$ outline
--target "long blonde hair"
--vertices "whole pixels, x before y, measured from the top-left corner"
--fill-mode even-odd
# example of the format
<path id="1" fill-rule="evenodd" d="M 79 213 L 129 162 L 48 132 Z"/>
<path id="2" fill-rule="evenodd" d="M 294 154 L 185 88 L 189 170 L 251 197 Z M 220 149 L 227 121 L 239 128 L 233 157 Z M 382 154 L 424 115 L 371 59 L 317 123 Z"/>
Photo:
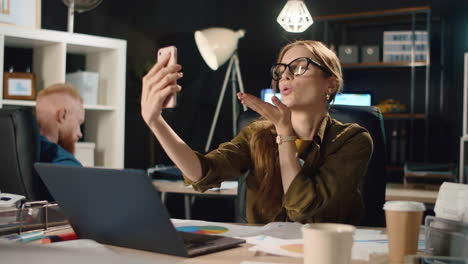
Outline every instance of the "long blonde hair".
<path id="1" fill-rule="evenodd" d="M 273 125 L 268 121 L 264 120 L 258 122 L 268 122 L 264 129 L 259 130 L 251 138 L 252 156 L 254 167 L 254 173 L 259 180 L 259 187 L 257 197 L 253 207 L 262 214 L 273 216 L 279 213 L 281 208 L 283 193 L 283 189 L 279 164 L 278 148 L 275 139 L 277 133 Z M 343 80 L 341 66 L 338 58 L 336 54 L 319 41 L 307 40 L 299 40 L 284 46 L 279 53 L 277 62 L 280 62 L 287 51 L 296 46 L 304 46 L 310 51 L 313 58 L 315 60 L 328 70 L 329 73 L 325 73 L 329 78 L 333 78 L 336 83 L 336 89 L 334 93 L 330 94 L 329 103 L 334 100 L 337 93 L 340 92 L 343 86 Z M 275 90 L 278 85 L 278 81 L 272 80 L 272 86 Z"/>

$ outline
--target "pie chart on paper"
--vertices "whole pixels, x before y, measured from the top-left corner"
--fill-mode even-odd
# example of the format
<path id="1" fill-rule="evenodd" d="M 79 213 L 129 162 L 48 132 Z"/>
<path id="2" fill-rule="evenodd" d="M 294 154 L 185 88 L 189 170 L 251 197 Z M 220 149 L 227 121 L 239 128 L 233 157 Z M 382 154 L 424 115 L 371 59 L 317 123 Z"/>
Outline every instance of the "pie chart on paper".
<path id="1" fill-rule="evenodd" d="M 303 244 L 289 244 L 285 245 L 279 246 L 283 249 L 290 252 L 297 253 L 303 253 Z"/>
<path id="2" fill-rule="evenodd" d="M 191 233 L 204 234 L 212 235 L 224 233 L 229 231 L 230 230 L 226 228 L 221 226 L 182 226 L 175 229 L 178 231 L 187 232 Z"/>

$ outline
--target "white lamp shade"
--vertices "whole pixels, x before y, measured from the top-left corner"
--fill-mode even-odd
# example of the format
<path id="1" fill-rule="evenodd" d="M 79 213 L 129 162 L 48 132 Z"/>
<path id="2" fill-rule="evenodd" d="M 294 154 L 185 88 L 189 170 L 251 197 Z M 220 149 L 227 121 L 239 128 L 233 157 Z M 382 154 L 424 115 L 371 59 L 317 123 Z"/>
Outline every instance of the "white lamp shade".
<path id="1" fill-rule="evenodd" d="M 278 16 L 277 21 L 287 32 L 300 33 L 305 31 L 309 26 L 313 24 L 313 20 L 303 0 L 288 0 L 288 1 Z"/>
<path id="2" fill-rule="evenodd" d="M 195 41 L 203 59 L 212 70 L 216 70 L 226 62 L 234 53 L 237 48 L 238 40 L 244 36 L 245 32 L 244 30 L 235 31 L 225 28 L 210 28 L 202 30 L 195 32 Z"/>

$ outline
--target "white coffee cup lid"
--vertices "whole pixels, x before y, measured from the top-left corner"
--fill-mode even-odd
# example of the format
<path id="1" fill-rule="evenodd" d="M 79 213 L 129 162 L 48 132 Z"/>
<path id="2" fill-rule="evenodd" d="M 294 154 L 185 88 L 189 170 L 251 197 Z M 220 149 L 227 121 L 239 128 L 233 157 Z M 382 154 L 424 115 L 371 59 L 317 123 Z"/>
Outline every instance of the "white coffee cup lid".
<path id="1" fill-rule="evenodd" d="M 333 233 L 354 233 L 356 228 L 355 226 L 346 224 L 330 223 L 310 223 L 302 225 L 302 229 L 301 229 L 303 233 L 306 230 L 313 230 L 322 232 Z"/>
<path id="2" fill-rule="evenodd" d="M 425 211 L 425 206 L 424 204 L 420 202 L 408 201 L 387 201 L 384 205 L 383 209 L 385 210 L 398 211 Z"/>

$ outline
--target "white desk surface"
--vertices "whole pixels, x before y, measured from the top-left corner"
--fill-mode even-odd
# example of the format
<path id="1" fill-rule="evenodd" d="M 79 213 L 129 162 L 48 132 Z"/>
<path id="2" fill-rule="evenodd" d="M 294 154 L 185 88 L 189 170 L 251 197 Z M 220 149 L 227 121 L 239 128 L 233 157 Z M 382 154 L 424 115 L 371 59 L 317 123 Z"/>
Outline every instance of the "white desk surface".
<path id="1" fill-rule="evenodd" d="M 153 180 L 153 184 L 160 192 L 173 193 L 191 194 L 204 195 L 216 195 L 233 196 L 237 196 L 237 188 L 226 189 L 222 189 L 215 191 L 207 190 L 206 192 L 202 193 L 195 191 L 192 187 L 188 187 L 183 184 L 183 181 L 179 180 L 180 181 L 157 180 Z"/>
<path id="2" fill-rule="evenodd" d="M 185 258 L 139 250 L 114 246 L 108 245 L 104 245 L 105 248 L 109 249 L 118 254 L 130 259 L 134 256 L 134 263 L 144 263 L 173 264 L 185 263 L 194 264 L 239 264 L 243 262 L 247 264 L 253 263 L 258 264 L 279 264 L 283 263 L 292 264 L 298 264 L 303 263 L 303 259 L 283 256 L 261 255 L 255 255 L 259 253 L 247 250 L 253 245 L 247 244 L 243 244 L 236 248 L 226 250 L 192 258 Z M 359 261 L 353 260 L 350 264 L 358 264 L 365 263 L 380 264 L 387 263 L 386 256 L 381 255 L 379 256 L 371 256 L 370 261 Z M 71 228 L 47 234 L 48 235 L 60 234 L 70 232 Z M 28 243 L 29 244 L 40 245 L 40 240 Z M 112 264 L 118 264 L 116 263 L 109 263 Z"/>
<path id="3" fill-rule="evenodd" d="M 130 255 L 142 256 L 158 261 L 158 263 L 179 263 L 202 264 L 239 264 L 243 262 L 247 262 L 244 264 L 277 264 L 303 264 L 303 258 L 295 258 L 291 257 L 266 255 L 261 256 L 255 255 L 256 253 L 248 250 L 252 245 L 248 244 L 244 244 L 239 247 L 205 255 L 192 258 L 185 258 L 172 256 L 144 251 L 117 247 L 107 246 L 121 254 Z M 369 261 L 359 261 L 355 260 L 351 261 L 351 264 L 362 264 L 366 263 L 379 264 L 387 263 L 387 256 L 373 256 Z"/>

